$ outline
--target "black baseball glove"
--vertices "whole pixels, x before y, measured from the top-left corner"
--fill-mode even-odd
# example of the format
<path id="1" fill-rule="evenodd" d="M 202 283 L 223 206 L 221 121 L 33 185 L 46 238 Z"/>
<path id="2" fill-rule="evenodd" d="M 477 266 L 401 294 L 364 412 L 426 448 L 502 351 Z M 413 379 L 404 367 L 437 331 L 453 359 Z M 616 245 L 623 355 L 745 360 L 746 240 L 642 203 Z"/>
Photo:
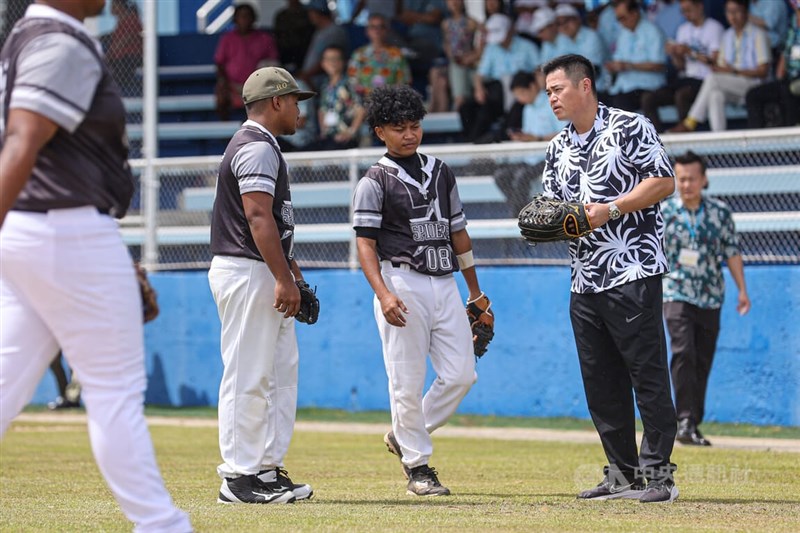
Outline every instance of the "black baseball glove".
<path id="1" fill-rule="evenodd" d="M 530 243 L 548 242 L 574 239 L 585 235 L 593 231 L 584 204 L 568 202 L 548 198 L 542 195 L 538 195 L 520 211 L 518 224 L 523 238 Z"/>
<path id="2" fill-rule="evenodd" d="M 296 284 L 300 292 L 301 299 L 300 308 L 295 318 L 297 321 L 311 325 L 316 323 L 319 315 L 320 306 L 319 301 L 316 295 L 316 287 L 313 291 L 308 284 L 303 280 L 299 280 Z"/>
<path id="3" fill-rule="evenodd" d="M 473 336 L 474 354 L 479 358 L 485 354 L 489 344 L 493 338 L 494 334 L 494 315 L 490 309 L 491 303 L 488 297 L 483 292 L 476 300 L 467 301 L 466 310 Z"/>

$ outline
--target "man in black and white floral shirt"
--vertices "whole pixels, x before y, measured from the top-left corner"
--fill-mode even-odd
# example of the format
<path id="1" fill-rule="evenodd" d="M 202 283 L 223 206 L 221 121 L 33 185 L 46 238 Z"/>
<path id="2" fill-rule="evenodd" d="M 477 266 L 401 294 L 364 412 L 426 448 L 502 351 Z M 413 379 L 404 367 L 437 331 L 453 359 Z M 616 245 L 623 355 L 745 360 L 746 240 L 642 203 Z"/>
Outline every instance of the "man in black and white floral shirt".
<path id="1" fill-rule="evenodd" d="M 662 275 L 669 270 L 663 248 L 663 222 L 658 203 L 674 191 L 674 172 L 653 124 L 640 115 L 605 106 L 597 101 L 593 68 L 589 60 L 576 54 L 557 57 L 543 66 L 550 105 L 557 118 L 571 123 L 548 144 L 543 179 L 544 193 L 554 198 L 584 203 L 594 232 L 570 243 L 572 270 L 570 311 L 588 406 L 608 459 L 604 480 L 596 487 L 579 493 L 581 499 L 634 498 L 646 503 L 673 501 L 679 494 L 672 475 L 676 467 L 670 460 L 677 428 L 671 394 L 662 311 Z M 633 390 L 645 429 L 640 452 L 637 452 Z"/>

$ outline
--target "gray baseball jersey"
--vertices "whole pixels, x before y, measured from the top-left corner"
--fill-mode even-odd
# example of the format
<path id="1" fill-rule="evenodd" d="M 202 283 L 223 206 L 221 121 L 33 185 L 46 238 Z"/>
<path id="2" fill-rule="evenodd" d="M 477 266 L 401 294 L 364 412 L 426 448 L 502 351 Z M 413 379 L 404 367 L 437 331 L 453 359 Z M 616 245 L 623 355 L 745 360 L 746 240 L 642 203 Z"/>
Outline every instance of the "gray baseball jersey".
<path id="1" fill-rule="evenodd" d="M 357 185 L 354 197 L 354 216 L 353 225 L 358 235 L 376 238 L 378 258 L 397 264 L 406 263 L 415 271 L 432 276 L 443 276 L 458 270 L 451 243 L 451 233 L 466 228 L 466 220 L 453 173 L 447 165 L 434 157 L 418 154 L 422 180 L 415 179 L 395 161 L 385 156 L 368 169 Z"/>
<path id="2" fill-rule="evenodd" d="M 227 147 L 221 164 L 216 186 L 216 197 L 212 211 L 211 232 L 211 254 L 243 257 L 263 261 L 252 235 L 244 211 L 241 195 L 251 192 L 264 192 L 273 196 L 273 213 L 280 236 L 284 256 L 290 261 L 293 255 L 294 221 L 287 166 L 274 136 L 258 123 L 248 120 L 233 136 Z"/>
<path id="3" fill-rule="evenodd" d="M 43 212 L 49 210 L 93 205 L 101 211 L 121 218 L 128 208 L 134 189 L 133 179 L 127 159 L 128 147 L 125 131 L 125 114 L 120 92 L 100 54 L 97 44 L 75 20 L 27 16 L 17 24 L 4 45 L 0 59 L 0 147 L 10 109 L 26 109 L 47 117 L 59 126 L 54 138 L 43 147 L 39 154 L 31 176 L 13 206 L 15 210 Z"/>

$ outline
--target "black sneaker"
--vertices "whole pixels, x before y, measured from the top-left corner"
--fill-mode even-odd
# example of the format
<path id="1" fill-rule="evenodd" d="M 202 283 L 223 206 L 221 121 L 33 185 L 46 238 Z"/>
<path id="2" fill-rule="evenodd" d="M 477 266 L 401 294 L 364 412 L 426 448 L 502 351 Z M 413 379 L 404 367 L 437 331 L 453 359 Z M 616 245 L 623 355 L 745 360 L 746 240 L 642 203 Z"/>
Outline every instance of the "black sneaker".
<path id="1" fill-rule="evenodd" d="M 218 498 L 218 503 L 247 503 L 251 504 L 292 503 L 297 499 L 292 491 L 280 486 L 276 483 L 266 483 L 260 480 L 257 475 L 246 475 L 236 478 L 225 478 L 222 483 Z"/>
<path id="2" fill-rule="evenodd" d="M 663 479 L 659 480 L 655 479 L 648 482 L 646 489 L 638 500 L 643 503 L 669 503 L 678 498 L 679 492 L 672 479 Z"/>
<path id="3" fill-rule="evenodd" d="M 314 493 L 311 486 L 307 484 L 299 484 L 293 483 L 286 470 L 281 468 L 261 471 L 257 475 L 260 480 L 268 484 L 275 483 L 289 491 L 293 492 L 297 501 L 311 499 Z"/>
<path id="4" fill-rule="evenodd" d="M 644 493 L 645 488 L 643 482 L 637 480 L 629 481 L 622 476 L 621 483 L 619 479 L 613 481 L 609 478 L 607 466 L 604 478 L 596 487 L 579 492 L 577 499 L 598 500 L 623 499 L 639 499 Z"/>
<path id="5" fill-rule="evenodd" d="M 411 495 L 426 496 L 441 496 L 450 495 L 449 489 L 441 485 L 438 479 L 436 471 L 427 465 L 422 465 L 411 469 L 407 489 L 407 494 Z"/>
<path id="6" fill-rule="evenodd" d="M 678 430 L 676 436 L 676 440 L 681 443 L 686 445 L 703 446 L 711 446 L 711 443 L 704 437 L 695 423 L 690 419 L 687 418 L 679 420 Z"/>
<path id="7" fill-rule="evenodd" d="M 386 433 L 383 440 L 387 447 L 388 451 L 399 458 L 402 466 L 404 475 L 406 479 L 410 479 L 410 473 L 411 469 L 405 465 L 402 461 L 403 455 L 400 447 L 392 431 Z"/>
<path id="8" fill-rule="evenodd" d="M 59 395 L 54 401 L 48 402 L 47 407 L 51 410 L 73 409 L 80 407 L 80 401 L 71 401 Z"/>

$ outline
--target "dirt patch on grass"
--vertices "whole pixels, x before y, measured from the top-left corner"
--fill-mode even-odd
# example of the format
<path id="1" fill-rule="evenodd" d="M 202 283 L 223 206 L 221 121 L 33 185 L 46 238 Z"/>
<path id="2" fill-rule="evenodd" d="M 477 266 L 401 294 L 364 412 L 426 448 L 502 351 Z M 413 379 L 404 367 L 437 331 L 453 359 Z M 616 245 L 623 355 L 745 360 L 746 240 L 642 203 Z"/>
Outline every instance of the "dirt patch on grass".
<path id="1" fill-rule="evenodd" d="M 446 427 L 436 430 L 436 436 L 455 438 L 477 438 L 499 440 L 523 440 L 553 442 L 584 443 L 599 443 L 599 439 L 595 431 L 575 430 L 559 430 L 528 428 L 460 427 Z M 800 453 L 800 440 L 740 437 L 709 436 L 714 448 Z M 388 425 L 358 423 L 301 421 L 296 423 L 296 431 L 326 433 L 348 433 L 381 435 L 389 429 Z M 18 422 L 48 423 L 47 431 L 67 430 L 66 424 L 86 424 L 86 413 L 51 413 L 23 413 L 14 420 Z M 152 416 L 147 416 L 149 426 L 206 427 L 212 428 L 217 426 L 217 419 Z M 11 431 L 31 431 L 30 426 L 11 425 Z"/>

